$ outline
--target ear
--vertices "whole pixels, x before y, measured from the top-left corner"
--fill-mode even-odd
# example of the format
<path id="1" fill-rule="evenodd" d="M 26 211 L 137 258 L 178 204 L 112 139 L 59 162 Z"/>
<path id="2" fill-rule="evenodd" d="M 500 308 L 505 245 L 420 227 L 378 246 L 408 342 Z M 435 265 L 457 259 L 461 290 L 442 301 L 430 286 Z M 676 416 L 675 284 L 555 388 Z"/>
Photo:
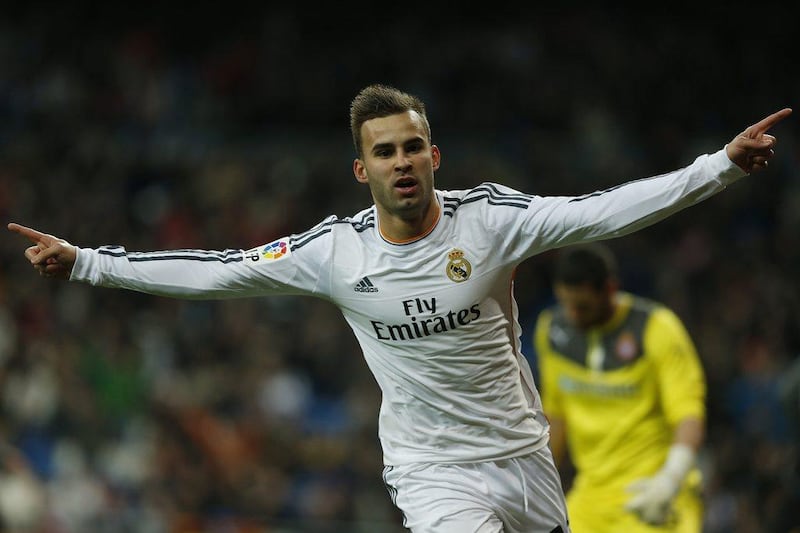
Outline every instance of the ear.
<path id="1" fill-rule="evenodd" d="M 356 158 L 353 163 L 353 172 L 357 181 L 361 183 L 368 183 L 368 177 L 365 166 L 362 160 Z"/>
<path id="2" fill-rule="evenodd" d="M 437 145 L 431 145 L 431 153 L 433 170 L 436 171 L 439 169 L 441 162 L 441 154 L 439 149 Z"/>
<path id="3" fill-rule="evenodd" d="M 606 292 L 609 297 L 613 297 L 616 292 L 620 289 L 620 281 L 615 277 L 611 277 L 613 278 L 608 279 L 606 283 Z"/>

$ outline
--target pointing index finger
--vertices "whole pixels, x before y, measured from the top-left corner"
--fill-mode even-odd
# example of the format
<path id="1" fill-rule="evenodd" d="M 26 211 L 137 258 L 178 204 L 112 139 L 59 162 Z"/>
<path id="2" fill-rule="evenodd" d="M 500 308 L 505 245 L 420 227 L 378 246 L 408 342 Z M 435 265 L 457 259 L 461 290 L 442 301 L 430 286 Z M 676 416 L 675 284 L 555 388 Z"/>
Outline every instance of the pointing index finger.
<path id="1" fill-rule="evenodd" d="M 785 108 L 766 117 L 757 123 L 748 128 L 750 131 L 752 136 L 755 137 L 762 134 L 767 131 L 779 122 L 791 114 L 793 110 L 790 108 Z"/>
<path id="2" fill-rule="evenodd" d="M 38 243 L 42 242 L 46 235 L 32 228 L 15 223 L 9 223 L 7 227 L 11 231 L 19 234 L 27 238 L 34 243 Z"/>

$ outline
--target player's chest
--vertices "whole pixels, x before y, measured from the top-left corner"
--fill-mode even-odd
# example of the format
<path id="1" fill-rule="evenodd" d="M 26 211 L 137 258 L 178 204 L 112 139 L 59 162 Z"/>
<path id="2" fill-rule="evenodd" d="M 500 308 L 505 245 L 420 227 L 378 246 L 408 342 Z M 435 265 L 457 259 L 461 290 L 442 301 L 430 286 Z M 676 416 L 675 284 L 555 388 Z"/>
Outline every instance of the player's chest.
<path id="1" fill-rule="evenodd" d="M 340 305 L 359 313 L 388 320 L 421 319 L 443 316 L 458 322 L 476 316 L 475 306 L 494 292 L 504 272 L 484 250 L 456 241 L 439 246 L 402 250 L 382 250 L 366 249 L 352 250 L 345 255 L 337 253 L 334 268 L 334 298 Z"/>

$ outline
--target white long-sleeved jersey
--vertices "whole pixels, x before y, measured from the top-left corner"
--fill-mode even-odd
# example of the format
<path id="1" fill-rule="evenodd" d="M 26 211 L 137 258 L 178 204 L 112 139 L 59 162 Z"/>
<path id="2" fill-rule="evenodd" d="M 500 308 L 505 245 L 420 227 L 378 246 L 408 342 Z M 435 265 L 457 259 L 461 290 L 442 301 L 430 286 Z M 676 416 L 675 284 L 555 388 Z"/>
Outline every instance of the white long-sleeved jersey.
<path id="1" fill-rule="evenodd" d="M 304 233 L 293 234 L 252 250 L 128 252 L 118 245 L 79 249 L 71 279 L 108 287 L 115 287 L 179 298 L 229 298 L 281 294 L 304 294 L 326 299 L 338 306 L 358 339 L 366 361 L 383 393 L 378 429 L 387 466 L 420 462 L 468 462 L 500 459 L 530 453 L 547 443 L 547 429 L 530 369 L 520 350 L 520 329 L 513 292 L 513 273 L 520 261 L 549 249 L 575 243 L 621 236 L 644 227 L 716 193 L 745 174 L 722 151 L 700 157 L 684 169 L 581 196 L 539 197 L 490 182 L 468 190 L 435 191 L 441 215 L 431 231 L 413 242 L 394 244 L 381 237 L 374 205 L 347 219 L 331 216 Z"/>

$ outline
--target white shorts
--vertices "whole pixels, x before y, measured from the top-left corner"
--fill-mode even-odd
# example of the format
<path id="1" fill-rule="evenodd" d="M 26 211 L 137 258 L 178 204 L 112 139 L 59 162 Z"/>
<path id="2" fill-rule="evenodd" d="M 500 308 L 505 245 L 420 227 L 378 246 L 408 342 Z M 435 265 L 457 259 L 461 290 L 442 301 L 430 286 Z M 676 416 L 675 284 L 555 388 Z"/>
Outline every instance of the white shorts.
<path id="1" fill-rule="evenodd" d="M 394 504 L 403 512 L 404 526 L 417 533 L 570 533 L 562 485 L 549 448 L 546 446 L 530 455 L 498 461 L 458 464 L 418 464 L 384 467 L 383 477 Z"/>

